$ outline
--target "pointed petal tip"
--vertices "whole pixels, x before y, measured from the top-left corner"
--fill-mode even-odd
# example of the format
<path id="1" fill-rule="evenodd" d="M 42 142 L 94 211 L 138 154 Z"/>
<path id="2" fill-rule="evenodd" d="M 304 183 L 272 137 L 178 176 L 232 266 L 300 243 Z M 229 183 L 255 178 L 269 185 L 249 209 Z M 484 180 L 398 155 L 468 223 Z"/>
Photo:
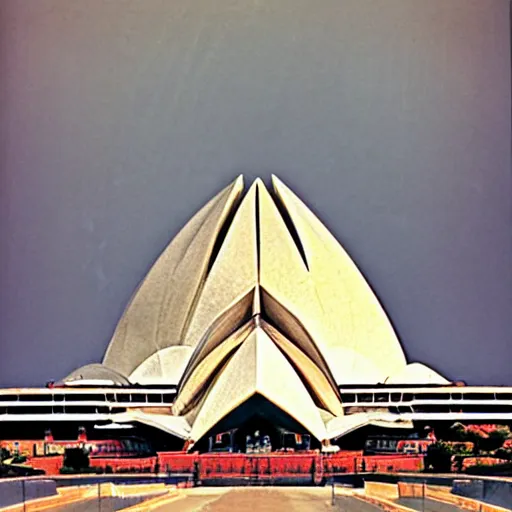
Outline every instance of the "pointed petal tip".
<path id="1" fill-rule="evenodd" d="M 275 174 L 271 174 L 271 181 L 274 186 L 281 184 L 282 182 L 279 177 Z"/>
<path id="2" fill-rule="evenodd" d="M 266 187 L 263 181 L 260 177 L 257 177 L 252 183 L 247 193 L 248 194 L 255 191 L 259 189 L 263 189 L 266 190 Z"/>
<path id="3" fill-rule="evenodd" d="M 285 185 L 285 184 L 277 175 L 273 174 L 271 176 L 271 180 L 274 192 L 278 195 L 282 192 L 287 192 L 291 190 Z"/>
<path id="4" fill-rule="evenodd" d="M 244 185 L 244 181 L 243 174 L 239 174 L 232 183 L 232 187 L 235 188 L 239 189 L 243 189 Z"/>

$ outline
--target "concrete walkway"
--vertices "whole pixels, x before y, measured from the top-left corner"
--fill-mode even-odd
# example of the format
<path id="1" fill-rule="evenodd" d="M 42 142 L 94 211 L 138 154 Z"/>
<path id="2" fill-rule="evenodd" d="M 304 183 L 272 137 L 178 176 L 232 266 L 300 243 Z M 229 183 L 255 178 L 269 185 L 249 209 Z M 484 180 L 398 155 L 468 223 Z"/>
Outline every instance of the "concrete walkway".
<path id="1" fill-rule="evenodd" d="M 383 512 L 380 508 L 362 501 L 352 496 L 336 496 L 335 505 L 331 506 L 331 489 L 327 487 L 254 487 L 234 488 L 227 487 L 223 488 L 198 488 L 185 490 L 182 497 L 157 509 L 160 512 L 273 512 L 277 511 L 296 512 Z"/>
<path id="2" fill-rule="evenodd" d="M 401 498 L 395 502 L 399 504 L 420 512 L 457 512 L 465 510 L 461 508 L 454 505 L 450 504 L 443 503 L 439 501 L 426 498 L 424 500 L 421 498 Z"/>

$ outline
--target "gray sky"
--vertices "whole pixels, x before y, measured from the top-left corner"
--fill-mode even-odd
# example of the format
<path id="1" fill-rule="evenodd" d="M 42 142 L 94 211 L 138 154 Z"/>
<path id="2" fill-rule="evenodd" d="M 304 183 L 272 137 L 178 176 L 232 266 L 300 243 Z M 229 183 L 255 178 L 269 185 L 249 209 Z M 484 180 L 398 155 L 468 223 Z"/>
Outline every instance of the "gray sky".
<path id="1" fill-rule="evenodd" d="M 503 0 L 341 0 L 268 2 L 244 0 L 124 1 L 40 0 L 36 2 L 1 1 L 0 10 L 0 385 L 37 385 L 61 377 L 80 365 L 101 360 L 114 328 L 132 292 L 159 253 L 197 209 L 241 172 L 249 179 L 278 174 L 320 217 L 347 249 L 371 283 L 393 321 L 410 361 L 423 361 L 449 377 L 477 384 L 511 384 L 512 250 L 510 55 L 509 3 Z"/>

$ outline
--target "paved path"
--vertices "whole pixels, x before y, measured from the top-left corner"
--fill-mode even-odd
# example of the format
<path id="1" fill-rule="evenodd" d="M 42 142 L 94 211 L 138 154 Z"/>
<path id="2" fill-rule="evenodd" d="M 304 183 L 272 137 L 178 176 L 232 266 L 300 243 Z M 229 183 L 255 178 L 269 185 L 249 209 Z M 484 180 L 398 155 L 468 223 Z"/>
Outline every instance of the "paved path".
<path id="1" fill-rule="evenodd" d="M 425 499 L 423 503 L 423 498 L 401 498 L 396 502 L 417 511 L 422 512 L 457 512 L 465 510 L 461 508 L 454 505 L 448 504 L 443 503 L 436 500 Z"/>
<path id="2" fill-rule="evenodd" d="M 273 512 L 278 511 L 299 512 L 383 512 L 380 508 L 349 496 L 337 496 L 335 506 L 331 506 L 331 489 L 327 487 L 259 487 L 227 488 L 197 488 L 184 491 L 183 496 L 166 505 L 159 508 L 158 512 Z"/>
<path id="3" fill-rule="evenodd" d="M 92 498 L 85 501 L 73 503 L 52 509 L 52 512 L 100 512 L 112 512 L 126 508 L 141 502 L 148 498 L 134 497 L 123 498 L 117 497 L 103 497 L 101 500 L 101 509 L 97 498 Z"/>

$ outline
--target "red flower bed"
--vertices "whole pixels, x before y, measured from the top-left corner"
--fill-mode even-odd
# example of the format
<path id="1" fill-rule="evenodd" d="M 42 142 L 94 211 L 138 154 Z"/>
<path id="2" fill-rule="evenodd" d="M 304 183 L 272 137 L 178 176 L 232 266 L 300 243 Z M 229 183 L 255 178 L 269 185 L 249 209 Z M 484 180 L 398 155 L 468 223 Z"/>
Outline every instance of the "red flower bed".
<path id="1" fill-rule="evenodd" d="M 56 456 L 38 457 L 33 457 L 27 458 L 26 464 L 36 469 L 44 470 L 46 474 L 51 475 L 58 475 L 59 471 L 63 464 L 64 457 L 61 454 Z"/>
<path id="2" fill-rule="evenodd" d="M 98 458 L 90 459 L 90 467 L 100 467 L 104 469 L 108 466 L 116 473 L 126 472 L 124 473 L 135 472 L 146 472 L 144 473 L 154 472 L 155 466 L 157 461 L 157 457 L 147 457 L 143 458 Z"/>
<path id="3" fill-rule="evenodd" d="M 467 457 L 463 459 L 462 466 L 462 470 L 464 471 L 469 468 L 475 466 L 491 466 L 499 464 L 503 464 L 509 462 L 508 460 L 491 457 Z"/>
<path id="4" fill-rule="evenodd" d="M 387 455 L 362 457 L 359 451 L 357 456 L 342 452 L 332 455 L 324 455 L 314 452 L 305 453 L 240 454 L 219 454 L 209 453 L 203 454 L 179 452 L 159 452 L 157 456 L 138 458 L 90 458 L 90 466 L 103 468 L 103 472 L 111 470 L 115 473 L 126 473 L 130 472 L 151 473 L 157 469 L 161 472 L 182 473 L 192 474 L 197 468 L 200 478 L 224 478 L 257 475 L 263 478 L 303 476 L 310 475 L 316 479 L 335 474 L 362 472 L 417 472 L 423 470 L 423 457 L 412 455 Z M 63 456 L 32 457 L 26 462 L 35 468 L 44 470 L 49 475 L 58 475 L 63 463 Z"/>
<path id="5" fill-rule="evenodd" d="M 174 452 L 158 452 L 157 455 L 161 471 L 177 473 L 192 473 L 194 469 L 194 464 L 198 459 L 198 453 Z"/>

